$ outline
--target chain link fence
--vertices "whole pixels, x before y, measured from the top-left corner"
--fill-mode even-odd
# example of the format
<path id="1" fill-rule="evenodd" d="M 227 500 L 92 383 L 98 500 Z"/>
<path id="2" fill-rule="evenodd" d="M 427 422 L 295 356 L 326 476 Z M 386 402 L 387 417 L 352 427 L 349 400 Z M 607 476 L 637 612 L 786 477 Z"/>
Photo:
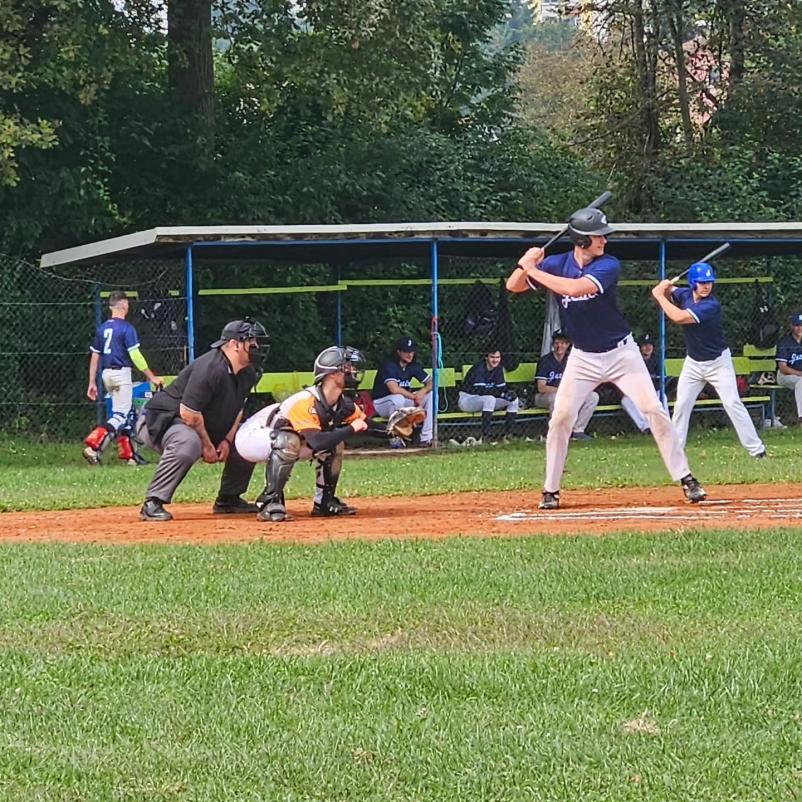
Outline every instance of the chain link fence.
<path id="1" fill-rule="evenodd" d="M 482 359 L 490 346 L 499 348 L 522 410 L 515 434 L 534 439 L 546 433 L 548 414 L 534 414 L 535 366 L 550 346 L 551 332 L 560 326 L 556 303 L 550 309 L 545 293 L 508 294 L 503 285 L 513 263 L 508 259 L 444 256 L 439 259 L 436 305 L 439 316 L 433 328 L 432 264 L 429 257 L 338 261 L 335 246 L 328 264 L 259 259 L 225 261 L 196 259 L 193 310 L 196 356 L 206 351 L 227 321 L 250 315 L 264 323 L 272 337 L 267 372 L 311 371 L 316 353 L 335 342 L 363 349 L 370 368 L 376 368 L 399 336 L 410 335 L 419 344 L 418 361 L 431 370 L 433 342 L 439 367 L 438 407 L 440 440 L 480 434 L 477 415 L 460 414 L 457 402 L 462 380 L 469 367 Z M 4 257 L 0 277 L 0 369 L 4 378 L 0 409 L 0 428 L 9 432 L 60 439 L 78 438 L 106 411 L 86 398 L 89 347 L 96 325 L 107 316 L 106 297 L 111 290 L 124 289 L 132 297 L 128 320 L 137 328 L 147 361 L 158 375 L 174 376 L 188 360 L 185 266 L 182 259 L 144 260 L 47 272 L 19 260 Z M 734 356 L 742 356 L 746 345 L 757 343 L 760 322 L 769 314 L 779 323 L 782 335 L 802 287 L 790 259 L 728 260 L 720 268 L 715 291 L 723 305 L 725 330 Z M 649 333 L 660 353 L 661 318 L 649 292 L 658 280 L 656 262 L 624 262 L 618 300 L 637 337 Z M 594 414 L 588 431 L 600 435 L 637 431 L 620 407 L 617 391 L 603 386 L 598 414 Z M 681 327 L 665 323 L 665 350 L 668 361 L 685 356 Z M 780 392 L 778 414 L 797 418 L 791 393 Z M 717 426 L 726 423 L 721 413 L 693 417 L 695 425 Z M 673 276 L 688 267 L 686 263 L 669 263 L 667 273 Z M 252 398 L 248 412 L 271 400 L 265 396 Z"/>

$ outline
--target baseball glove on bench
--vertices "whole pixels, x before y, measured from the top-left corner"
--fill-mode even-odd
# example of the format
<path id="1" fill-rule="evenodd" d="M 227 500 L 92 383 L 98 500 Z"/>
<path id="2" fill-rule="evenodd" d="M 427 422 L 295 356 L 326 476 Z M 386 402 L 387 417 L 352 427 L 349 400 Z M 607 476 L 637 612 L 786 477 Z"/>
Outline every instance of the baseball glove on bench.
<path id="1" fill-rule="evenodd" d="M 425 419 L 426 412 L 423 408 L 417 406 L 401 407 L 390 414 L 386 426 L 386 430 L 389 437 L 400 437 L 407 441 L 411 439 L 414 427 L 423 423 Z"/>

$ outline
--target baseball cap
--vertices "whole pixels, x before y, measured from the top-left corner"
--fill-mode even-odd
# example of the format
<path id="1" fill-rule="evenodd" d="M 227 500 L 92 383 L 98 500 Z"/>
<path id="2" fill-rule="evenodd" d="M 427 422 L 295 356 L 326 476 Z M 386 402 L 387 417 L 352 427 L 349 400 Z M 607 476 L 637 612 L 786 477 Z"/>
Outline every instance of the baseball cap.
<path id="1" fill-rule="evenodd" d="M 795 313 L 791 318 L 791 325 L 802 325 L 802 313 Z"/>
<path id="2" fill-rule="evenodd" d="M 645 333 L 640 336 L 637 340 L 638 345 L 650 344 L 654 345 L 654 340 L 650 333 Z"/>
<path id="3" fill-rule="evenodd" d="M 552 334 L 552 341 L 559 339 L 570 341 L 570 337 L 565 331 L 561 329 L 556 329 Z"/>
<path id="4" fill-rule="evenodd" d="M 263 326 L 259 323 L 249 318 L 242 320 L 236 320 L 228 322 L 223 328 L 221 332 L 220 338 L 211 344 L 210 348 L 218 348 L 222 346 L 230 340 L 242 341 L 246 340 L 267 338 L 267 334 Z"/>
<path id="5" fill-rule="evenodd" d="M 415 341 L 410 337 L 406 336 L 398 339 L 395 344 L 395 349 L 404 352 L 417 352 L 417 347 Z"/>

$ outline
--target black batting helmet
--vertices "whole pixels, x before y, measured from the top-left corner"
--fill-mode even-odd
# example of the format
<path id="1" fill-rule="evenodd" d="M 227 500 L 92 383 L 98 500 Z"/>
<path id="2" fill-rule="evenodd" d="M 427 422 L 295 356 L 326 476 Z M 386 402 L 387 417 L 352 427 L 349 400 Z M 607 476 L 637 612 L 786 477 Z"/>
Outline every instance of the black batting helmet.
<path id="1" fill-rule="evenodd" d="M 316 384 L 322 381 L 326 376 L 342 372 L 346 374 L 346 386 L 355 387 L 361 382 L 365 364 L 365 359 L 360 351 L 349 346 L 332 346 L 319 353 L 314 362 L 314 376 Z"/>
<path id="2" fill-rule="evenodd" d="M 591 236 L 605 236 L 613 232 L 603 211 L 599 209 L 588 207 L 574 212 L 569 219 L 568 223 L 569 235 L 573 243 L 583 248 L 589 246 Z"/>

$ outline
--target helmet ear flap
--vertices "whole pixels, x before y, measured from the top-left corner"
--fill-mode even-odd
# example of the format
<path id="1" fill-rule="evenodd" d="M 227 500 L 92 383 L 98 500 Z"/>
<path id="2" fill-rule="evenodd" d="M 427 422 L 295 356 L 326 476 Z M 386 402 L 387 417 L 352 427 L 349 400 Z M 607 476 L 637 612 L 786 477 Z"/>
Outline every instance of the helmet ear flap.
<path id="1" fill-rule="evenodd" d="M 588 236 L 579 232 L 573 231 L 575 230 L 570 230 L 569 233 L 571 241 L 577 246 L 583 249 L 588 248 L 591 244 L 591 238 Z"/>

